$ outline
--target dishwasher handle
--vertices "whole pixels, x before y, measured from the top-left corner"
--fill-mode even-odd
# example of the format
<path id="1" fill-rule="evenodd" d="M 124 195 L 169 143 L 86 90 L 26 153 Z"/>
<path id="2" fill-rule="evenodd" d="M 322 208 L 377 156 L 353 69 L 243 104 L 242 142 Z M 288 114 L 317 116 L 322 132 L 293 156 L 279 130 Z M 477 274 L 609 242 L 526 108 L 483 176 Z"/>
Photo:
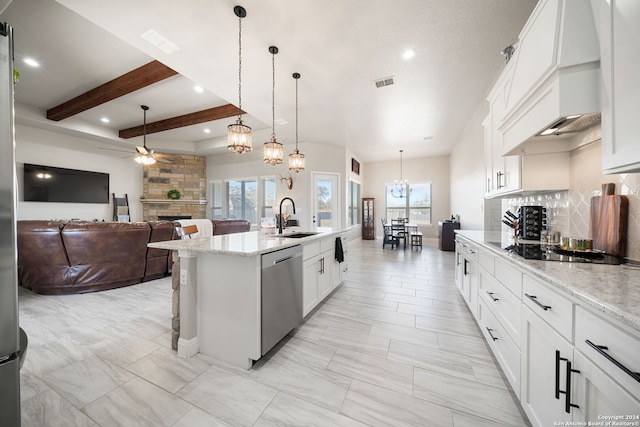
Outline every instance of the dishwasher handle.
<path id="1" fill-rule="evenodd" d="M 276 260 L 273 261 L 273 265 L 275 265 L 279 263 L 287 261 L 293 258 L 293 256 L 290 256 Z"/>

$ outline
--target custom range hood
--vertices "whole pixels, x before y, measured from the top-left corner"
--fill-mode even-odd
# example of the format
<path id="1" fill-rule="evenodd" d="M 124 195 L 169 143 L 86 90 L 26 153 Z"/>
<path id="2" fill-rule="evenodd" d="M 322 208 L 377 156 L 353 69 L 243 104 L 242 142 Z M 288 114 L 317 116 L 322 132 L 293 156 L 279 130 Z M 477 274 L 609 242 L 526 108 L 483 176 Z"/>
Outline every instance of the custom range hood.
<path id="1" fill-rule="evenodd" d="M 571 137 L 600 123 L 600 101 L 599 90 L 600 54 L 599 43 L 590 2 L 583 0 L 540 0 L 522 31 L 510 62 L 504 72 L 511 73 L 511 78 L 506 80 L 504 114 L 498 129 L 503 135 L 504 155 L 566 151 L 573 148 Z"/>

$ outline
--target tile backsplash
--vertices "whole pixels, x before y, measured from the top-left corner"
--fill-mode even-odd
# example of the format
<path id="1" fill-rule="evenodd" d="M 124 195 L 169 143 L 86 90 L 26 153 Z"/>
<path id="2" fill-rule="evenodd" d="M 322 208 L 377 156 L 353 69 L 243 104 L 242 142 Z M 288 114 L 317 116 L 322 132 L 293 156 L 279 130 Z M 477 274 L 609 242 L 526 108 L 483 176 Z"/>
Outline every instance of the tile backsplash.
<path id="1" fill-rule="evenodd" d="M 521 205 L 540 205 L 547 208 L 547 228 L 553 231 L 557 231 L 564 236 L 589 238 L 589 227 L 590 205 L 592 197 L 601 195 L 601 184 L 606 183 L 615 183 L 616 187 L 615 194 L 628 196 L 629 204 L 629 212 L 627 238 L 627 257 L 636 260 L 640 260 L 640 173 L 603 175 L 602 171 L 601 156 L 602 144 L 599 140 L 574 150 L 570 154 L 570 190 L 551 193 L 543 193 L 501 200 L 500 218 L 507 208 L 515 213 Z"/>

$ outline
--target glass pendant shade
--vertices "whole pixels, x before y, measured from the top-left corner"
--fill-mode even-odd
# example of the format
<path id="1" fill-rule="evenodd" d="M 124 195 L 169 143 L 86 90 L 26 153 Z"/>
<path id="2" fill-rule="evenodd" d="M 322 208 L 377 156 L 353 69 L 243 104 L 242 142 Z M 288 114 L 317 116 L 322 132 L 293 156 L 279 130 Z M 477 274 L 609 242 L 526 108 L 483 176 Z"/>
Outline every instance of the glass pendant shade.
<path id="1" fill-rule="evenodd" d="M 264 162 L 273 165 L 281 164 L 283 161 L 283 144 L 276 141 L 275 137 L 272 137 L 271 141 L 264 143 Z"/>
<path id="2" fill-rule="evenodd" d="M 297 147 L 293 153 L 289 154 L 289 170 L 293 171 L 297 173 L 305 169 L 305 156 L 298 151 Z"/>
<path id="3" fill-rule="evenodd" d="M 234 124 L 228 125 L 227 129 L 228 131 L 228 149 L 239 154 L 252 151 L 252 129 L 248 126 L 244 125 L 241 118 L 238 118 Z"/>

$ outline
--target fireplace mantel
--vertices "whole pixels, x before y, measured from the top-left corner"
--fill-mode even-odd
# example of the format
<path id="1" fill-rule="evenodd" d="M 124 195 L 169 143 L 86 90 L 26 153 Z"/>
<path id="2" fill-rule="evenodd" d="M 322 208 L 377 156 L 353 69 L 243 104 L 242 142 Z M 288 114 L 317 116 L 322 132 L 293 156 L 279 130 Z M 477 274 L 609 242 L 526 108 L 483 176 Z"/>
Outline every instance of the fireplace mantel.
<path id="1" fill-rule="evenodd" d="M 196 204 L 203 205 L 207 204 L 207 200 L 192 200 L 176 199 L 178 200 L 170 199 L 148 199 L 144 198 L 146 199 L 140 199 L 141 204 L 142 203 L 158 203 L 175 204 L 179 203 L 186 204 Z"/>

